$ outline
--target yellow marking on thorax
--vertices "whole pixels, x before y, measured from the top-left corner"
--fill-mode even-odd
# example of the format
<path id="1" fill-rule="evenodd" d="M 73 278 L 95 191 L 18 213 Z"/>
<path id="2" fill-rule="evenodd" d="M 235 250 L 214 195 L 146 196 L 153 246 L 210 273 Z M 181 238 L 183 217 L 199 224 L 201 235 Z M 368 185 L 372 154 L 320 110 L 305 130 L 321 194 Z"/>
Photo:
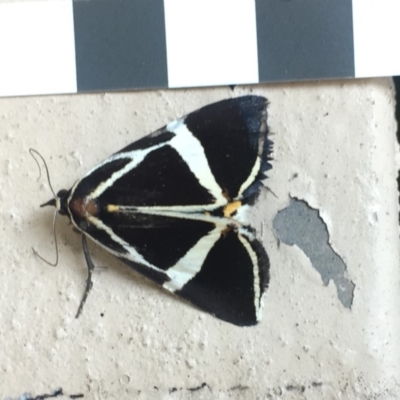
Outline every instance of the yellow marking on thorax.
<path id="1" fill-rule="evenodd" d="M 113 213 L 111 212 L 118 212 L 120 209 L 121 208 L 117 205 L 116 205 L 111 204 L 107 205 L 107 212 Z"/>
<path id="2" fill-rule="evenodd" d="M 228 204 L 224 207 L 223 212 L 224 217 L 229 218 L 240 208 L 242 204 L 241 201 L 237 201 L 239 200 L 235 201 L 234 201 Z"/>

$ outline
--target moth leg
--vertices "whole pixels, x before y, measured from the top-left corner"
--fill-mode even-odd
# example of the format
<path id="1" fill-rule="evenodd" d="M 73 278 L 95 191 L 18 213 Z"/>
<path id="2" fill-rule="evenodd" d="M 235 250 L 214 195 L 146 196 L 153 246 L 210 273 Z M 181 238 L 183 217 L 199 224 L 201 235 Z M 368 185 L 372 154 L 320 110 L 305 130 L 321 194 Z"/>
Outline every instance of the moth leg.
<path id="1" fill-rule="evenodd" d="M 87 242 L 86 235 L 82 234 L 82 245 L 85 258 L 87 264 L 88 272 L 85 290 L 76 315 L 75 318 L 78 318 L 82 311 L 84 305 L 87 299 L 89 293 L 93 285 L 92 278 L 92 273 L 95 267 L 93 262 L 91 258 Z"/>

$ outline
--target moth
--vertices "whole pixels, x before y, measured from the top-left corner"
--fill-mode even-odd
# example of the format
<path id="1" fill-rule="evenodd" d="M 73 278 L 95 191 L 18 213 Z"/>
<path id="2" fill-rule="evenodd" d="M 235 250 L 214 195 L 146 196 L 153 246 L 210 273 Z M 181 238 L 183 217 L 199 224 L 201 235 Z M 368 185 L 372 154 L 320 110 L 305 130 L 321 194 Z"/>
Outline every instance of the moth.
<path id="1" fill-rule="evenodd" d="M 247 95 L 210 104 L 179 119 L 129 145 L 111 156 L 90 171 L 69 189 L 59 191 L 55 197 L 43 205 L 54 205 L 58 213 L 67 216 L 75 228 L 83 234 L 83 247 L 88 267 L 88 277 L 85 293 L 78 311 L 79 315 L 91 286 L 91 273 L 94 267 L 87 247 L 86 236 L 134 269 L 167 290 L 220 319 L 239 326 L 255 325 L 261 318 L 263 295 L 269 282 L 269 259 L 263 246 L 256 238 L 254 229 L 249 225 L 246 214 L 257 198 L 266 172 L 271 168 L 272 143 L 268 138 L 267 113 L 267 100 L 262 96 Z"/>

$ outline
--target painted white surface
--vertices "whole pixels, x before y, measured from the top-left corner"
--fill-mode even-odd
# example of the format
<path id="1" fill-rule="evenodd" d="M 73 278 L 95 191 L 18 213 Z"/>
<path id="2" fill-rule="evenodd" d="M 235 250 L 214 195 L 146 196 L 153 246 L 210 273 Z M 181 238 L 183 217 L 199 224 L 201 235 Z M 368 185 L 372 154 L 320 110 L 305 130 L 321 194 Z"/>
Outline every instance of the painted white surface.
<path id="1" fill-rule="evenodd" d="M 3 247 L 0 262 L 0 398 L 20 396 L 24 391 L 39 395 L 61 386 L 66 394 L 84 393 L 86 399 L 236 399 L 273 398 L 340 399 L 399 398 L 400 342 L 400 287 L 398 214 L 395 159 L 396 154 L 393 92 L 389 79 L 264 86 L 248 88 L 141 92 L 116 94 L 0 99 L 0 241 Z M 56 268 L 50 267 L 32 255 L 31 246 L 52 260 L 54 249 L 51 233 L 52 210 L 37 207 L 52 196 L 44 176 L 37 183 L 38 169 L 27 151 L 31 146 L 40 151 L 48 162 L 54 189 L 68 188 L 97 163 L 132 141 L 172 120 L 207 103 L 251 92 L 264 95 L 270 100 L 269 121 L 274 143 L 274 160 L 267 184 L 277 197 L 265 189 L 253 218 L 271 260 L 271 280 L 265 301 L 263 321 L 256 327 L 238 328 L 207 315 L 152 285 L 98 248 L 91 246 L 96 265 L 109 267 L 95 269 L 93 288 L 79 320 L 74 319 L 83 291 L 86 272 L 80 241 L 65 218 L 58 218 L 60 262 Z M 289 203 L 289 195 L 300 197 L 320 211 L 328 225 L 331 244 L 347 265 L 349 276 L 356 285 L 352 310 L 344 308 L 337 297 L 335 285 L 323 286 L 321 279 L 300 249 L 277 243 L 272 227 L 272 221 L 277 212 Z M 201 386 L 203 382 L 208 386 L 193 392 L 187 389 Z"/>
<path id="2" fill-rule="evenodd" d="M 254 83 L 258 82 L 258 65 L 256 23 L 255 4 L 254 0 L 190 0 L 164 0 L 166 33 L 168 77 L 169 87 L 202 86 L 220 85 L 227 84 Z"/>
<path id="3" fill-rule="evenodd" d="M 397 0 L 353 0 L 353 19 L 354 41 L 355 77 L 384 76 L 400 75 L 400 53 L 399 49 L 400 27 L 398 19 L 400 12 L 400 2 Z"/>
<path id="4" fill-rule="evenodd" d="M 0 96 L 10 96 L 44 94 L 65 93 L 76 92 L 75 46 L 74 39 L 72 1 L 65 0 L 0 3 Z"/>

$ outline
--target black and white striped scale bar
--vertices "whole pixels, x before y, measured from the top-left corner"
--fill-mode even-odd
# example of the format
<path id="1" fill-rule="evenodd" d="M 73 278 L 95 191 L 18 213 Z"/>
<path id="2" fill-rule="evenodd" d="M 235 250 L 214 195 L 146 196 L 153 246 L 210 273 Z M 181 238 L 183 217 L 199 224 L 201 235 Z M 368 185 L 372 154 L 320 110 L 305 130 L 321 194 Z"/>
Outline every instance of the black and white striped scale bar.
<path id="1" fill-rule="evenodd" d="M 314 1 L 292 0 L 92 0 L 82 1 L 62 0 L 21 2 L 0 3 L 0 96 L 47 94 L 177 87 L 190 87 L 336 78 L 400 75 L 400 52 L 396 51 L 400 34 L 400 24 L 396 21 L 400 11 L 400 0 L 322 0 Z"/>
<path id="2" fill-rule="evenodd" d="M 173 122 L 117 152 L 94 168 L 68 190 L 60 190 L 56 196 L 44 205 L 54 205 L 60 214 L 68 216 L 75 228 L 133 268 L 158 284 L 218 318 L 240 326 L 255 325 L 261 317 L 263 295 L 269 280 L 269 259 L 247 218 L 247 212 L 256 200 L 266 172 L 272 167 L 269 163 L 272 143 L 268 138 L 267 115 L 267 100 L 263 97 L 250 95 L 221 101 L 208 105 Z M 90 275 L 93 265 L 84 239 L 84 250 Z"/>

